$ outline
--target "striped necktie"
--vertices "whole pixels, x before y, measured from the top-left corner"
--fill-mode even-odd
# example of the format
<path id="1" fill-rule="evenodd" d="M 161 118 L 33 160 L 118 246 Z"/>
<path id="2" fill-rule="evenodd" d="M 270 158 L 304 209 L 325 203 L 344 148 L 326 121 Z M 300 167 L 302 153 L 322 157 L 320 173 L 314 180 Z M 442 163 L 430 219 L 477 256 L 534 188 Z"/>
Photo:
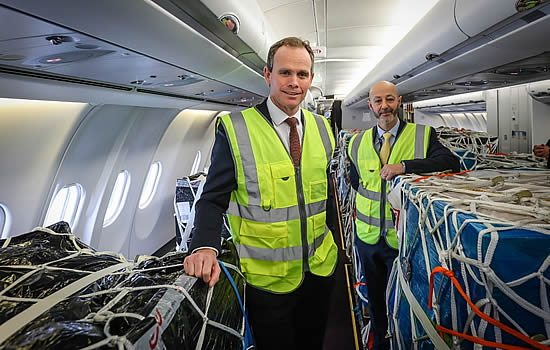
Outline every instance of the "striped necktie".
<path id="1" fill-rule="evenodd" d="M 381 147 L 379 154 L 380 158 L 381 161 L 383 165 L 387 164 L 387 162 L 390 152 L 390 138 L 392 134 L 388 132 L 387 132 L 382 135 L 384 137 L 385 141 Z"/>
<path id="2" fill-rule="evenodd" d="M 290 127 L 289 139 L 290 153 L 295 167 L 299 167 L 300 165 L 301 148 L 300 141 L 296 125 L 297 123 L 297 119 L 293 117 L 288 117 L 285 121 Z"/>

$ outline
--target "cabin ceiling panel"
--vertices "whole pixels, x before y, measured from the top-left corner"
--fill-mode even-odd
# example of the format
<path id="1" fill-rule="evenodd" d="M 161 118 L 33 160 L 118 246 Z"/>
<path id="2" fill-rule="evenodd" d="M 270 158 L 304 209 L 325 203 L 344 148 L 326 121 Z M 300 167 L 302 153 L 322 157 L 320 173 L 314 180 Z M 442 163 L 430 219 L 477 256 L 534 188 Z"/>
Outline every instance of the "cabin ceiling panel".
<path id="1" fill-rule="evenodd" d="M 384 26 L 393 23 L 397 23 L 400 19 L 396 16 L 396 12 L 399 7 L 407 6 L 406 1 L 395 0 L 385 1 L 368 1 L 346 0 L 340 0 L 336 1 L 328 1 L 328 12 L 330 15 L 328 19 L 328 23 L 330 30 L 336 27 L 359 26 Z"/>
<path id="2" fill-rule="evenodd" d="M 403 0 L 375 1 L 352 0 L 326 1 L 328 9 L 324 8 L 325 1 L 319 0 L 315 1 L 259 0 L 258 2 L 278 39 L 287 36 L 297 36 L 309 40 L 313 45 L 326 46 L 327 59 L 341 59 L 337 62 L 333 62 L 323 70 L 315 69 L 323 73 L 322 91 L 327 95 L 346 95 L 370 70 L 438 0 L 408 1 Z M 317 29 L 313 15 L 313 3 L 316 7 Z M 344 88 L 342 81 L 348 81 Z M 325 18 L 325 11 L 330 15 Z M 360 60 L 360 65 L 353 61 Z M 317 32 L 319 37 L 319 44 L 317 40 Z M 338 91 L 333 90 L 338 86 Z"/>
<path id="3" fill-rule="evenodd" d="M 360 60 L 367 60 L 374 57 L 374 58 L 379 57 L 383 55 L 383 47 L 374 45 L 368 45 L 364 46 L 358 46 L 354 47 L 350 46 L 336 47 L 331 47 L 330 51 L 327 51 L 327 58 L 353 59 Z"/>
<path id="4" fill-rule="evenodd" d="M 315 32 L 315 24 L 313 14 L 313 7 L 311 1 L 300 1 L 288 3 L 283 6 L 274 7 L 270 10 L 264 12 L 265 16 L 272 26 L 276 40 L 289 36 L 297 36 L 310 38 L 310 36 L 306 34 Z"/>
<path id="5" fill-rule="evenodd" d="M 337 47 L 387 46 L 387 37 L 390 36 L 394 32 L 396 27 L 389 25 L 373 26 L 361 25 L 363 26 L 350 27 L 330 28 L 328 32 L 328 38 L 329 48 Z M 327 47 L 327 52 L 331 51 Z"/>
<path id="6" fill-rule="evenodd" d="M 300 1 L 292 0 L 258 0 L 257 2 L 264 12 L 270 11 L 275 9 L 281 6 L 283 6 L 299 2 L 306 3 L 311 3 L 311 1 L 309 0 L 298 0 Z"/>

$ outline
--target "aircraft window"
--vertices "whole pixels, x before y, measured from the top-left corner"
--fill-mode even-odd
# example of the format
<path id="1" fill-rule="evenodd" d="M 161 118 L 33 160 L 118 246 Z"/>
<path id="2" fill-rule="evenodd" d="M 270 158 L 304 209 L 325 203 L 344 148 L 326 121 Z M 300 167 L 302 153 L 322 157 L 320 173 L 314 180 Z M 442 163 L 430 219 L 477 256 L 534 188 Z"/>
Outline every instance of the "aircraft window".
<path id="1" fill-rule="evenodd" d="M 191 174 L 196 174 L 199 170 L 199 168 L 201 160 L 201 151 L 199 150 L 196 155 L 191 171 Z"/>
<path id="2" fill-rule="evenodd" d="M 85 192 L 80 184 L 75 183 L 75 184 L 66 185 L 58 191 L 48 209 L 44 223 L 45 227 L 60 221 L 64 221 L 68 223 L 71 228 L 75 226 L 78 218 L 79 210 L 83 202 Z"/>
<path id="3" fill-rule="evenodd" d="M 103 227 L 106 227 L 110 225 L 114 222 L 121 212 L 124 206 L 128 192 L 131 180 L 130 174 L 126 169 L 118 174 L 108 205 L 103 223 Z"/>
<path id="4" fill-rule="evenodd" d="M 1 236 L 0 236 L 2 239 L 7 238 L 11 223 L 11 215 L 6 205 L 2 203 L 0 203 L 0 232 Z"/>
<path id="5" fill-rule="evenodd" d="M 143 209 L 148 206 L 152 199 L 156 191 L 162 170 L 161 163 L 158 161 L 152 164 L 147 175 L 142 192 L 139 203 L 139 208 Z"/>

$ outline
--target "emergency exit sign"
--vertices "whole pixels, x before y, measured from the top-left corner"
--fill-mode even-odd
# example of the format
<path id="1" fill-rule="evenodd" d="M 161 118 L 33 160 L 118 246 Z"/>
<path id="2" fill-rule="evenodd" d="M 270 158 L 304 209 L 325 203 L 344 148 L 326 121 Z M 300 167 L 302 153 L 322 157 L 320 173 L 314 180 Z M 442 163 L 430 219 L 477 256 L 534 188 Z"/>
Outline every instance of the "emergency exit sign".
<path id="1" fill-rule="evenodd" d="M 324 46 L 313 46 L 312 49 L 315 58 L 326 58 L 326 47 Z"/>

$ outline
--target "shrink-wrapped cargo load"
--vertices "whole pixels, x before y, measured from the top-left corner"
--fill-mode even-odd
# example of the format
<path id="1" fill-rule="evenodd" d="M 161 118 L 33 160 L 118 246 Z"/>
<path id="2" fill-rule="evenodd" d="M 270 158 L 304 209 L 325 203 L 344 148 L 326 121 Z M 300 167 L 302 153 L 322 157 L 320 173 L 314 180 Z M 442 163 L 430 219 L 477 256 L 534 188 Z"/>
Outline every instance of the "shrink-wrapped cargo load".
<path id="1" fill-rule="evenodd" d="M 400 241 L 400 252 L 394 266 L 387 291 L 387 298 L 394 349 L 476 349 L 481 348 L 522 349 L 550 349 L 550 171 L 484 170 L 461 175 L 439 177 L 401 176 L 395 183 L 389 198 L 399 220 L 397 224 Z"/>
<path id="2" fill-rule="evenodd" d="M 226 242 L 220 256 L 223 271 L 217 284 L 212 289 L 200 280 L 185 274 L 183 269 L 184 253 L 172 252 L 161 257 L 139 256 L 133 262 L 116 253 L 97 252 L 70 233 L 68 225 L 61 223 L 45 228 L 38 228 L 31 232 L 0 241 L 0 349 L 163 349 L 242 349 L 251 346 L 251 336 L 244 314 L 244 280 L 238 269 L 234 247 Z"/>

